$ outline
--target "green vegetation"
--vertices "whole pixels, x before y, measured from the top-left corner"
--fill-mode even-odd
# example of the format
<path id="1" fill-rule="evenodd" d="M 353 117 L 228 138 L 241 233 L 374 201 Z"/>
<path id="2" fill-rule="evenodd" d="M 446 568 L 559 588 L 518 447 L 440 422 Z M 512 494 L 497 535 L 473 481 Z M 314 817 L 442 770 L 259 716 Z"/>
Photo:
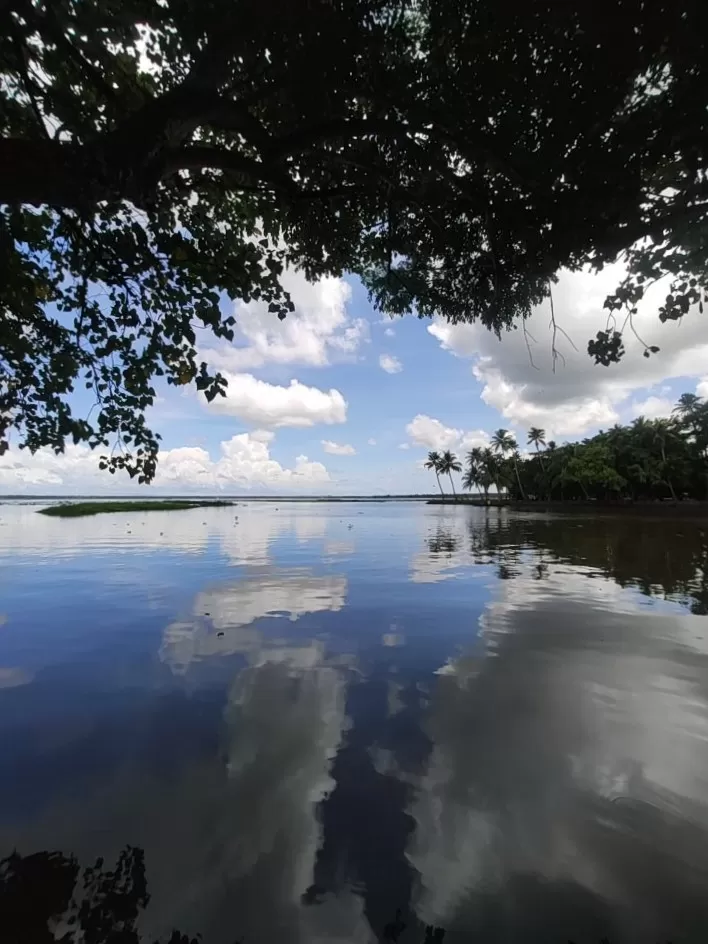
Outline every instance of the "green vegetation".
<path id="1" fill-rule="evenodd" d="M 533 428 L 529 431 L 528 442 L 535 445 L 536 453 L 521 458 L 515 438 L 507 430 L 498 430 L 492 438 L 492 447 L 487 449 L 475 448 L 467 454 L 463 485 L 466 490 L 481 489 L 486 497 L 492 484 L 512 500 L 617 500 L 642 501 L 694 499 L 708 500 L 708 403 L 693 394 L 683 394 L 670 418 L 649 420 L 640 416 L 627 426 L 617 425 L 590 438 L 557 446 L 553 441 L 545 442 L 545 430 Z"/>
<path id="2" fill-rule="evenodd" d="M 38 513 L 54 517 L 79 517 L 107 513 L 181 510 L 206 507 L 219 507 L 230 506 L 233 502 L 216 500 L 199 501 L 185 500 L 143 500 L 139 501 L 102 501 L 63 503 L 41 509 Z"/>
<path id="3" fill-rule="evenodd" d="M 569 0 L 551 5 L 510 0 L 339 0 L 280 4 L 216 0 L 212 2 L 5 0 L 0 12 L 0 452 L 14 427 L 19 444 L 32 450 L 82 441 L 103 452 L 101 465 L 149 481 L 155 473 L 160 438 L 145 423 L 158 378 L 172 385 L 193 384 L 210 400 L 224 392 L 226 378 L 199 358 L 196 336 L 232 340 L 235 323 L 227 300 L 263 302 L 278 319 L 294 309 L 280 276 L 288 265 L 312 278 L 349 271 L 361 277 L 381 312 L 438 315 L 455 323 L 479 320 L 496 333 L 522 324 L 534 305 L 547 298 L 560 267 L 602 266 L 623 252 L 629 274 L 607 302 L 589 353 L 602 365 L 618 359 L 644 289 L 662 275 L 670 277 L 661 320 L 676 320 L 702 299 L 708 281 L 706 171 L 708 58 L 704 3 L 666 3 L 649 16 L 645 0 Z M 93 408 L 78 416 L 70 399 L 75 388 L 91 391 Z"/>

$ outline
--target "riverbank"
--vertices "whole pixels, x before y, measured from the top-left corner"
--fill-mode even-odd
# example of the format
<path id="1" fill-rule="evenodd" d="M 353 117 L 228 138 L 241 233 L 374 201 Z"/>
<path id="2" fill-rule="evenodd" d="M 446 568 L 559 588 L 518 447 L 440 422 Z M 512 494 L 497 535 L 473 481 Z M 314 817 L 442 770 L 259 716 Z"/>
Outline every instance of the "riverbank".
<path id="1" fill-rule="evenodd" d="M 506 508 L 510 510 L 524 512 L 594 515 L 634 515 L 655 516 L 671 518 L 690 518 L 699 520 L 708 519 L 708 502 L 691 501 L 639 502 L 583 501 L 518 501 L 490 499 L 486 502 L 482 499 L 460 497 L 456 500 L 447 496 L 443 498 L 435 498 L 428 501 L 428 505 L 457 505 L 487 508 Z"/>
<path id="2" fill-rule="evenodd" d="M 107 513 L 186 510 L 198 508 L 225 507 L 233 505 L 232 501 L 212 500 L 199 501 L 185 500 L 144 500 L 140 501 L 105 501 L 62 503 L 40 509 L 37 513 L 53 517 L 79 517 Z"/>

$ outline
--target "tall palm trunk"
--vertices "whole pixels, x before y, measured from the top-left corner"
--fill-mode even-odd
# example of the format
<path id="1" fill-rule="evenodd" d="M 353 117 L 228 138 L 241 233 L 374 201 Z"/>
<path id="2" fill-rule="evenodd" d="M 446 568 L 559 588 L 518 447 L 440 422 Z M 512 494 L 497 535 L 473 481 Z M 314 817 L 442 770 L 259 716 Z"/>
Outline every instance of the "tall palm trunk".
<path id="1" fill-rule="evenodd" d="M 448 473 L 451 483 L 453 494 L 456 501 L 456 491 L 454 485 L 454 481 L 452 477 L 451 471 Z"/>
<path id="2" fill-rule="evenodd" d="M 667 474 L 665 477 L 666 484 L 668 485 L 672 499 L 675 503 L 677 500 L 676 494 L 672 482 Z M 661 447 L 662 462 L 665 470 L 667 463 L 665 452 L 665 448 L 662 442 Z"/>
<path id="3" fill-rule="evenodd" d="M 442 497 L 444 498 L 444 492 L 440 481 L 439 474 L 437 470 L 435 470 L 436 477 L 437 481 L 440 491 Z"/>
<path id="4" fill-rule="evenodd" d="M 518 467 L 517 461 L 514 456 L 513 460 L 517 481 L 520 493 L 523 500 L 526 500 L 526 496 L 523 488 L 521 484 Z"/>

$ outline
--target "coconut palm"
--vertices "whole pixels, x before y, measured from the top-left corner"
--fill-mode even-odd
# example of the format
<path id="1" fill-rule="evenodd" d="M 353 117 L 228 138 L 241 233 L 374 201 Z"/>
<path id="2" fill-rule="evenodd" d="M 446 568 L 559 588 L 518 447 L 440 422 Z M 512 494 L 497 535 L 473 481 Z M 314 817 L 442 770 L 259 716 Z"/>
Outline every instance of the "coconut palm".
<path id="1" fill-rule="evenodd" d="M 680 397 L 672 412 L 679 414 L 681 416 L 685 417 L 691 414 L 702 402 L 701 398 L 695 394 L 691 393 L 683 393 Z"/>
<path id="2" fill-rule="evenodd" d="M 512 452 L 517 448 L 517 444 L 513 435 L 506 429 L 500 428 L 491 436 L 491 447 L 494 452 L 505 456 L 508 452 Z"/>
<path id="3" fill-rule="evenodd" d="M 490 447 L 485 447 L 481 452 L 481 456 L 480 465 L 482 473 L 482 486 L 487 496 L 488 489 L 491 484 L 495 485 L 499 497 L 501 497 L 501 483 L 500 479 L 501 471 L 498 458 Z"/>
<path id="4" fill-rule="evenodd" d="M 474 487 L 481 488 L 484 492 L 485 500 L 487 499 L 489 486 L 491 483 L 484 461 L 484 452 L 482 448 L 478 446 L 473 448 L 467 453 L 466 464 L 466 469 L 462 485 L 466 490 L 470 490 Z"/>
<path id="5" fill-rule="evenodd" d="M 512 461 L 520 494 L 524 500 L 526 496 L 520 478 L 518 467 L 518 462 L 519 456 L 517 443 L 515 437 L 505 429 L 499 428 L 493 435 L 491 439 L 491 445 L 493 450 L 505 457 L 507 453 L 511 453 Z"/>
<path id="6" fill-rule="evenodd" d="M 430 451 L 424 466 L 425 468 L 434 470 L 441 495 L 444 497 L 444 492 L 440 480 L 439 474 L 441 470 L 441 455 L 436 451 Z"/>
<path id="7" fill-rule="evenodd" d="M 448 450 L 446 450 L 440 458 L 440 465 L 439 470 L 441 474 L 448 474 L 452 486 L 453 494 L 456 499 L 456 493 L 452 476 L 452 472 L 461 472 L 462 467 L 458 459 L 453 453 Z"/>
<path id="8" fill-rule="evenodd" d="M 537 453 L 539 450 L 539 446 L 546 446 L 545 437 L 545 431 L 544 429 L 532 426 L 528 432 L 527 443 L 530 445 L 535 445 Z"/>
<path id="9" fill-rule="evenodd" d="M 480 470 L 477 466 L 468 464 L 465 470 L 462 480 L 462 486 L 464 490 L 470 491 L 474 488 L 477 488 L 479 494 L 479 489 L 482 483 L 482 478 Z"/>

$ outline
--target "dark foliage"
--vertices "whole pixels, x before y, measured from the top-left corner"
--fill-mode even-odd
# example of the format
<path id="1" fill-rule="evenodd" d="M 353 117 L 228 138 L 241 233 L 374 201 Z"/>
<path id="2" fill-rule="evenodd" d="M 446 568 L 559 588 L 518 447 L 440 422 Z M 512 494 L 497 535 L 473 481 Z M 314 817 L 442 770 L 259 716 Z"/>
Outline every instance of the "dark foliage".
<path id="1" fill-rule="evenodd" d="M 159 376 L 176 385 L 192 383 L 211 400 L 223 392 L 225 380 L 198 357 L 197 330 L 232 339 L 234 320 L 220 305 L 224 299 L 265 302 L 275 318 L 294 308 L 279 279 L 286 264 L 302 268 L 310 278 L 348 270 L 362 276 L 377 307 L 389 313 L 440 314 L 453 322 L 479 320 L 496 332 L 515 326 L 547 295 L 558 268 L 604 263 L 626 250 L 630 274 L 606 305 L 610 319 L 589 349 L 600 364 L 621 357 L 624 332 L 648 284 L 667 272 L 674 282 L 660 317 L 676 320 L 694 303 L 702 305 L 705 285 L 708 191 L 705 163 L 708 8 L 702 0 L 567 0 L 479 0 L 296 0 L 275 6 L 255 0 L 129 0 L 125 2 L 2 0 L 0 15 L 0 450 L 16 428 L 20 446 L 60 450 L 71 440 L 107 450 L 102 464 L 148 481 L 153 477 L 160 439 L 145 422 Z M 97 404 L 88 417 L 74 415 L 68 396 L 84 385 Z"/>
<path id="2" fill-rule="evenodd" d="M 708 500 L 708 404 L 694 394 L 683 394 L 670 419 L 648 420 L 641 416 L 628 426 L 617 425 L 590 438 L 557 446 L 554 442 L 544 443 L 544 430 L 532 428 L 528 442 L 536 444 L 537 452 L 525 458 L 519 455 L 516 440 L 505 430 L 498 430 L 492 441 L 496 449 L 473 449 L 468 453 L 463 485 L 467 490 L 480 489 L 487 495 L 491 484 L 513 499 L 568 501 L 580 500 L 650 501 L 661 500 Z"/>

